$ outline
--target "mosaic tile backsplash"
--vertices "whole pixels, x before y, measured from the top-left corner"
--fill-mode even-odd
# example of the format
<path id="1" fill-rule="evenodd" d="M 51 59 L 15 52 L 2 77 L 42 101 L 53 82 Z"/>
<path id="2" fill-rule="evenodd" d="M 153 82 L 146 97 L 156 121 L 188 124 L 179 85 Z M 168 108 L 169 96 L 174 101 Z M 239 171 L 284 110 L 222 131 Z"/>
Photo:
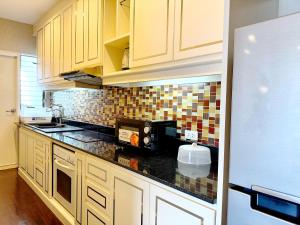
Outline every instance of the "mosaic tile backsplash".
<path id="1" fill-rule="evenodd" d="M 65 109 L 65 117 L 68 119 L 114 127 L 116 117 L 131 117 L 147 119 L 163 120 L 177 120 L 177 129 L 180 136 L 183 140 L 186 129 L 196 131 L 198 131 L 198 139 L 200 143 L 218 147 L 219 143 L 220 105 L 220 100 L 221 82 L 208 82 L 204 83 L 177 85 L 149 86 L 145 87 L 132 87 L 128 88 L 105 86 L 101 90 L 79 89 L 73 89 L 54 92 L 54 100 L 55 104 L 62 104 Z"/>

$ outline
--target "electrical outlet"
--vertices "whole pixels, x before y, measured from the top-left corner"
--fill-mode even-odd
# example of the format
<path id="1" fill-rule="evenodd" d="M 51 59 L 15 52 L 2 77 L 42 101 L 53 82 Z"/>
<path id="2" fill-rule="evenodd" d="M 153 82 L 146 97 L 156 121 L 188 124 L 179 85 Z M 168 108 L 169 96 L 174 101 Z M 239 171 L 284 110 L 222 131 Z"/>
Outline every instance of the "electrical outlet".
<path id="1" fill-rule="evenodd" d="M 185 130 L 185 139 L 187 140 L 198 141 L 198 132 L 196 131 Z"/>

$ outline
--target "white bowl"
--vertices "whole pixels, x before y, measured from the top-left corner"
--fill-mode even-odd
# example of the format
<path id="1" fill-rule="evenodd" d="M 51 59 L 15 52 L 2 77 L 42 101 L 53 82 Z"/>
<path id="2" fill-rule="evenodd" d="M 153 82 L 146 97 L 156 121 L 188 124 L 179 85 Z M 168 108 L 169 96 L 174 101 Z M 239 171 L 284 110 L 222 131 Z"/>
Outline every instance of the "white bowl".
<path id="1" fill-rule="evenodd" d="M 179 147 L 178 156 L 177 158 L 178 162 L 191 165 L 204 165 L 211 164 L 211 155 L 209 147 L 199 146 L 195 143 L 191 144 L 193 145 L 182 145 Z"/>

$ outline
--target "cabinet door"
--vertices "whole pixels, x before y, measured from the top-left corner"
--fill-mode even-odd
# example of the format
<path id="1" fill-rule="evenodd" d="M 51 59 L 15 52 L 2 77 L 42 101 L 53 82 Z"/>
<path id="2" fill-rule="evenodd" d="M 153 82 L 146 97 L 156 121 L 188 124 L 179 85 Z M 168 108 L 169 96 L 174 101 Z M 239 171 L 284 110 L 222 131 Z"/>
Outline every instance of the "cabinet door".
<path id="1" fill-rule="evenodd" d="M 43 28 L 37 31 L 37 62 L 37 72 L 38 80 L 42 80 L 43 78 Z"/>
<path id="2" fill-rule="evenodd" d="M 59 15 L 55 17 L 52 22 L 53 26 L 52 28 L 53 38 L 53 42 L 52 40 L 53 45 L 53 49 L 52 68 L 52 76 L 54 77 L 58 77 L 60 73 L 61 63 L 61 15 Z"/>
<path id="3" fill-rule="evenodd" d="M 19 167 L 25 171 L 26 171 L 27 168 L 26 163 L 26 147 L 27 143 L 26 138 L 26 133 L 21 129 L 19 129 Z"/>
<path id="4" fill-rule="evenodd" d="M 44 55 L 43 59 L 44 69 L 44 77 L 42 78 L 46 79 L 51 78 L 52 73 L 51 69 L 52 53 L 52 45 L 51 40 L 52 42 L 51 33 L 51 22 L 49 22 L 49 23 L 45 25 L 44 30 L 44 51 L 43 55 Z"/>
<path id="5" fill-rule="evenodd" d="M 34 137 L 28 134 L 27 137 L 27 146 L 26 144 L 27 152 L 27 172 L 33 179 L 34 177 L 34 143 L 35 145 Z"/>
<path id="6" fill-rule="evenodd" d="M 206 207 L 184 198 L 180 196 L 153 185 L 151 185 L 150 194 L 150 225 L 211 225 L 215 225 L 215 211 Z"/>
<path id="7" fill-rule="evenodd" d="M 63 27 L 62 32 L 63 36 L 62 45 L 62 72 L 68 72 L 72 71 L 72 22 L 73 10 L 73 6 L 71 5 L 70 7 L 66 8 L 63 12 Z"/>
<path id="8" fill-rule="evenodd" d="M 182 0 L 176 0 L 175 21 L 175 30 L 174 59 L 181 59 L 205 55 L 215 53 L 220 53 L 222 49 L 224 13 L 224 0 L 190 0 L 186 1 Z"/>
<path id="9" fill-rule="evenodd" d="M 48 140 L 48 141 L 44 143 L 45 153 L 45 191 L 50 194 L 51 194 L 52 183 L 52 172 L 51 168 L 52 162 L 52 157 L 50 153 L 50 150 L 52 145 L 50 140 Z M 51 185 L 49 185 L 50 183 Z"/>
<path id="10" fill-rule="evenodd" d="M 103 0 L 86 0 L 85 9 L 86 9 L 85 14 L 86 16 L 87 14 L 87 19 L 85 21 L 85 26 L 86 42 L 85 46 L 86 60 L 86 64 L 90 66 L 93 65 L 98 65 L 103 62 L 102 61 L 102 20 L 103 22 L 102 15 L 103 15 L 102 11 L 103 7 L 102 4 Z"/>
<path id="11" fill-rule="evenodd" d="M 36 167 L 35 170 L 35 180 L 36 182 L 42 190 L 45 190 L 45 172 L 43 169 L 42 171 L 40 167 Z"/>
<path id="12" fill-rule="evenodd" d="M 76 0 L 75 7 L 76 14 L 75 12 L 74 15 L 74 49 L 73 47 L 74 53 L 74 69 L 79 68 L 84 64 L 84 41 L 85 33 L 84 24 L 86 19 L 84 13 L 84 0 Z"/>
<path id="13" fill-rule="evenodd" d="M 150 1 L 136 0 L 132 3 L 134 4 L 132 28 L 133 34 L 131 38 L 131 46 L 133 46 L 131 57 L 131 67 L 135 67 L 140 66 L 166 62 L 173 60 L 173 53 L 174 9 L 174 0 L 152 0 Z"/>
<path id="14" fill-rule="evenodd" d="M 149 184 L 144 181 L 128 175 L 127 174 L 121 174 L 114 177 L 114 225 L 149 225 Z"/>
<path id="15" fill-rule="evenodd" d="M 77 185 L 76 192 L 76 214 L 75 218 L 78 223 L 78 224 L 82 224 L 83 203 L 83 196 L 82 198 L 83 192 L 83 185 L 85 181 L 84 176 L 85 178 L 85 173 L 84 169 L 85 163 L 85 155 L 81 153 L 77 152 L 75 153 L 76 157 L 76 187 Z"/>
<path id="16" fill-rule="evenodd" d="M 41 147 L 37 147 L 37 142 L 36 140 L 35 145 L 34 159 L 35 175 L 35 180 L 37 184 L 41 187 L 41 189 L 45 190 L 46 177 L 45 176 L 45 170 L 46 164 L 45 166 L 46 157 L 44 149 L 44 147 L 40 148 Z"/>

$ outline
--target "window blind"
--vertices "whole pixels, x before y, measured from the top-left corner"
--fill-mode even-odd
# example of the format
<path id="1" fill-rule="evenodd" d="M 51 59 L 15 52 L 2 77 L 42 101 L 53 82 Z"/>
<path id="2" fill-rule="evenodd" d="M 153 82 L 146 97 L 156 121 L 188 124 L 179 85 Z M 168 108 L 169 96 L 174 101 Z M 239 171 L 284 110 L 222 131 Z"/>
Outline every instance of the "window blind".
<path id="1" fill-rule="evenodd" d="M 37 80 L 37 58 L 33 56 L 29 56 L 23 55 L 20 58 L 21 62 L 20 63 L 20 95 L 21 107 L 41 107 L 42 105 L 42 88 L 39 84 Z"/>

